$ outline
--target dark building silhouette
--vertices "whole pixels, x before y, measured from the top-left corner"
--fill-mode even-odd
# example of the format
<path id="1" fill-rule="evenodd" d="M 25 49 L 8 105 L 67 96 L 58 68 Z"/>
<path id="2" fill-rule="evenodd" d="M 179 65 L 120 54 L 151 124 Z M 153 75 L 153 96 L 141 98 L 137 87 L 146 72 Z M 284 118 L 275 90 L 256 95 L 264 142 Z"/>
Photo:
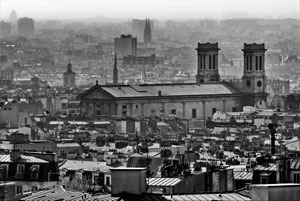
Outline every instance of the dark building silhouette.
<path id="1" fill-rule="evenodd" d="M 114 68 L 113 71 L 113 84 L 118 84 L 118 76 L 117 61 L 117 54 L 115 54 Z"/>
<path id="2" fill-rule="evenodd" d="M 121 35 L 121 37 L 117 38 L 114 39 L 114 47 L 115 51 L 113 51 L 117 54 L 117 58 L 119 59 L 123 59 L 124 56 L 133 55 L 135 56 L 137 52 L 137 38 L 130 35 Z"/>
<path id="3" fill-rule="evenodd" d="M 75 72 L 72 71 L 72 65 L 69 60 L 69 64 L 67 66 L 67 70 L 64 74 L 63 76 L 64 78 L 63 83 L 64 81 L 64 87 L 75 87 L 76 83 Z"/>
<path id="4" fill-rule="evenodd" d="M 146 19 L 146 21 L 144 31 L 144 43 L 151 43 L 152 37 L 150 24 L 150 20 L 148 19 Z"/>
<path id="5" fill-rule="evenodd" d="M 34 20 L 31 18 L 23 17 L 25 18 L 20 18 L 17 23 L 18 35 L 28 37 L 30 37 L 34 35 L 34 28 L 35 30 Z"/>

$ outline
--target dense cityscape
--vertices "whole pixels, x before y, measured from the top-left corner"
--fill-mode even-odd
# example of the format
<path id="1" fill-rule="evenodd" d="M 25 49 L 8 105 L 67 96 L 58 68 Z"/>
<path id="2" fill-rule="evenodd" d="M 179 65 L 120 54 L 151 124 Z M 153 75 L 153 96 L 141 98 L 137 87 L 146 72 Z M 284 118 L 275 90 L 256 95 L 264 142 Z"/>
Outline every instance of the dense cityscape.
<path id="1" fill-rule="evenodd" d="M 220 19 L 178 19 L 162 20 L 150 17 L 126 19 L 109 19 L 101 17 L 80 20 L 36 19 L 32 16 L 18 16 L 18 11 L 12 9 L 8 16 L 1 15 L 0 26 L 0 200 L 32 201 L 49 200 L 67 201 L 72 200 L 92 201 L 113 200 L 245 200 L 299 200 L 300 183 L 300 19 L 286 18 L 256 18 L 239 16 Z"/>

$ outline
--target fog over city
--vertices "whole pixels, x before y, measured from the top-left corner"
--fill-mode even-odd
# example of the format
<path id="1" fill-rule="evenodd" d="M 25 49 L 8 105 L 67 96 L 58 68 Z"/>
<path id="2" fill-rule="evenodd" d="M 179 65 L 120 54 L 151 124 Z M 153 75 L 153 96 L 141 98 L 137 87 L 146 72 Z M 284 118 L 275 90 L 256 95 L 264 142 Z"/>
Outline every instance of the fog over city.
<path id="1" fill-rule="evenodd" d="M 12 9 L 17 10 L 20 16 L 24 16 L 29 15 L 36 19 L 78 19 L 99 17 L 100 16 L 108 18 L 144 18 L 148 17 L 160 19 L 176 19 L 199 18 L 209 18 L 216 19 L 237 17 L 242 18 L 252 17 L 259 18 L 299 18 L 299 13 L 300 9 L 298 0 L 1 0 L 1 8 L 2 16 L 7 16 Z"/>

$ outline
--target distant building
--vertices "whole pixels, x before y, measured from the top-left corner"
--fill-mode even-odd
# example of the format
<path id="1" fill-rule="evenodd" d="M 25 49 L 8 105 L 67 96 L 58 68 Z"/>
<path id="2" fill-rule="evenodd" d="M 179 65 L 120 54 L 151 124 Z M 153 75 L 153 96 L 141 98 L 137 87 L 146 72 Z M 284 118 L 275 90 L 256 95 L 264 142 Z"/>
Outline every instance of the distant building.
<path id="1" fill-rule="evenodd" d="M 138 41 L 142 41 L 144 35 L 144 31 L 146 20 L 142 19 L 132 19 L 131 26 L 132 24 L 132 32 L 133 36 L 137 37 Z M 151 30 L 153 31 L 154 27 L 153 25 L 153 21 L 149 20 Z"/>
<path id="2" fill-rule="evenodd" d="M 0 86 L 9 85 L 11 85 L 13 83 L 14 79 L 14 64 L 12 62 L 8 61 L 8 59 L 6 55 L 1 55 L 0 60 Z"/>
<path id="3" fill-rule="evenodd" d="M 290 92 L 290 81 L 288 80 L 280 80 L 271 79 L 267 80 L 267 86 L 270 86 L 274 93 L 274 95 L 283 94 L 289 94 Z"/>
<path id="4" fill-rule="evenodd" d="M 115 48 L 115 52 L 117 55 L 117 59 L 123 59 L 124 56 L 133 55 L 135 56 L 137 52 L 137 38 L 133 37 L 130 35 L 121 35 L 121 37 L 119 38 L 115 38 L 114 41 Z"/>
<path id="5" fill-rule="evenodd" d="M 32 37 L 34 34 L 35 28 L 35 24 L 33 19 L 31 18 L 23 17 L 25 18 L 20 18 L 17 23 L 18 35 L 26 37 Z"/>
<path id="6" fill-rule="evenodd" d="M 3 37 L 10 37 L 11 35 L 11 30 L 12 32 L 11 27 L 12 29 L 11 24 L 12 23 L 4 22 L 6 21 L 1 21 L 0 24 L 0 36 Z"/>
<path id="7" fill-rule="evenodd" d="M 147 19 L 146 20 L 144 31 L 144 43 L 151 43 L 152 37 L 151 29 L 150 25 L 150 21 L 151 20 Z"/>
<path id="8" fill-rule="evenodd" d="M 67 66 L 67 70 L 63 75 L 63 79 L 64 77 L 63 83 L 64 87 L 69 87 L 67 88 L 75 87 L 76 85 L 76 76 L 75 72 L 72 71 L 72 65 L 69 61 L 69 64 Z"/>

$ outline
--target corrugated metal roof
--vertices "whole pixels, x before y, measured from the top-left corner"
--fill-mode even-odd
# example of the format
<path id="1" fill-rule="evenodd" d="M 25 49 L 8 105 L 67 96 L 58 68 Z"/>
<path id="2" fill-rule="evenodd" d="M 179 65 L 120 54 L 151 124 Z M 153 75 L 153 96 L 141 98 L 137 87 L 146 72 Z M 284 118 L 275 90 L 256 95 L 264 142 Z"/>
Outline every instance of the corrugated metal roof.
<path id="1" fill-rule="evenodd" d="M 300 158 L 294 158 L 293 160 L 292 158 L 291 165 L 290 166 L 291 170 L 300 170 Z"/>
<path id="2" fill-rule="evenodd" d="M 58 168 L 61 170 L 66 169 L 64 170 L 69 170 L 80 171 L 78 170 L 87 171 L 96 171 L 105 172 L 112 168 L 111 166 L 107 166 L 106 162 L 102 162 L 86 161 L 68 160 L 63 164 L 63 165 Z"/>
<path id="3" fill-rule="evenodd" d="M 197 194 L 175 195 L 166 195 L 150 194 L 136 195 L 124 194 L 119 196 L 103 195 L 88 198 L 84 201 L 105 201 L 109 200 L 128 201 L 136 200 L 155 201 L 185 201 L 208 201 L 217 200 L 238 201 L 250 201 L 251 199 L 245 196 L 235 193 L 217 193 L 213 194 Z"/>
<path id="4" fill-rule="evenodd" d="M 251 199 L 247 197 L 240 195 L 236 193 L 221 193 L 217 194 L 199 194 L 181 195 L 173 195 L 172 197 L 170 196 L 163 196 L 165 197 L 169 200 L 188 201 L 192 200 L 195 201 L 207 201 L 218 200 L 237 201 L 250 201 Z"/>
<path id="5" fill-rule="evenodd" d="M 3 154 L 5 155 L 0 155 L 0 162 L 7 163 L 11 163 L 15 162 L 20 163 L 48 163 L 50 162 L 33 156 L 20 155 L 20 158 L 19 158 L 14 161 L 11 160 L 10 154 Z"/>
<path id="6" fill-rule="evenodd" d="M 149 186 L 162 186 L 160 187 L 167 186 L 174 186 L 183 180 L 179 179 L 180 178 L 150 178 L 147 182 Z"/>
<path id="7" fill-rule="evenodd" d="M 199 85 L 195 84 L 169 84 L 161 85 L 163 84 L 145 85 L 138 85 L 138 90 L 135 85 L 133 86 L 129 85 L 111 86 L 102 86 L 102 89 L 110 94 L 115 97 L 158 97 L 158 93 L 160 90 L 162 96 L 172 96 L 205 95 L 229 95 L 234 94 L 239 92 L 231 88 L 224 83 L 215 83 L 213 84 L 203 84 Z"/>
<path id="8" fill-rule="evenodd" d="M 261 165 L 257 165 L 254 169 L 254 170 L 267 171 L 276 171 L 277 167 L 276 169 L 276 164 L 274 163 L 269 163 L 267 164 Z"/>
<path id="9" fill-rule="evenodd" d="M 71 200 L 83 200 L 85 195 L 89 197 L 89 195 L 85 193 L 72 191 L 67 191 L 62 187 L 61 186 L 48 190 L 43 190 L 33 194 L 27 197 L 20 199 L 23 200 L 29 201 L 32 200 L 44 201 L 55 200 L 62 200 L 66 201 Z"/>
<path id="10" fill-rule="evenodd" d="M 253 174 L 253 172 L 237 171 L 235 172 L 234 173 L 234 179 L 239 180 L 252 180 Z"/>

